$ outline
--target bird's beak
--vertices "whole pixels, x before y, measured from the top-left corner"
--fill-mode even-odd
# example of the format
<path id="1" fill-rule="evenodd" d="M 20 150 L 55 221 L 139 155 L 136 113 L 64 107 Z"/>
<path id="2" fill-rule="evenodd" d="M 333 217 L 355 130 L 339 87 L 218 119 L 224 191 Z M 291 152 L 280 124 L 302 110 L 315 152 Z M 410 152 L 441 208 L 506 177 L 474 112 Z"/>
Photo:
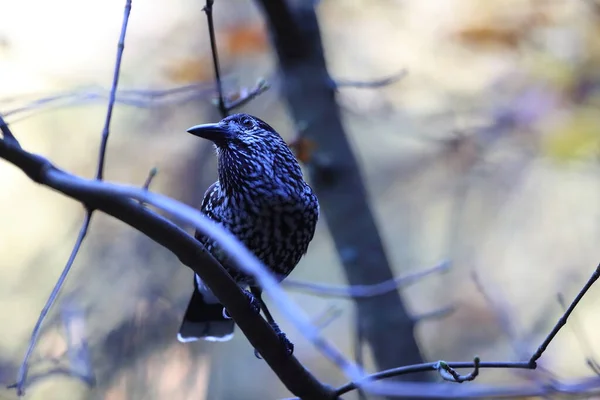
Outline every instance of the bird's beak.
<path id="1" fill-rule="evenodd" d="M 225 141 L 229 139 L 233 138 L 232 133 L 226 128 L 219 124 L 207 124 L 197 125 L 190 128 L 186 131 L 196 136 L 210 140 L 214 142 Z"/>

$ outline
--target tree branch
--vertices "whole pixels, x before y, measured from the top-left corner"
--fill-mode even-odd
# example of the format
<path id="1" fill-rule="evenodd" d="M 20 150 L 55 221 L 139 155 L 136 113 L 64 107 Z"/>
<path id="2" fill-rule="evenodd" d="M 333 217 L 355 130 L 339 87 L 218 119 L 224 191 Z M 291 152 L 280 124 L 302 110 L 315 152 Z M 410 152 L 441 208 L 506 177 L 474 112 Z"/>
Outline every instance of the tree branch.
<path id="1" fill-rule="evenodd" d="M 66 278 L 69 273 L 86 235 L 91 221 L 91 212 L 86 210 L 86 214 L 75 243 L 68 260 L 59 277 L 37 320 L 31 335 L 25 355 L 20 366 L 15 386 L 17 390 L 17 395 L 21 396 L 24 394 L 27 378 L 29 360 L 32 354 L 40 334 L 42 325 L 46 317 L 59 295 Z"/>
<path id="2" fill-rule="evenodd" d="M 559 319 L 551 331 L 540 345 L 536 351 L 531 357 L 529 361 L 531 365 L 536 365 L 536 361 L 540 358 L 547 347 L 558 333 L 562 327 L 566 324 L 568 318 L 574 310 L 583 297 L 591 287 L 600 277 L 600 263 L 594 272 L 572 302 L 564 313 Z"/>
<path id="3" fill-rule="evenodd" d="M 263 318 L 252 311 L 246 297 L 220 264 L 206 251 L 198 241 L 170 221 L 140 205 L 138 201 L 153 205 L 175 215 L 182 220 L 194 224 L 197 229 L 219 241 L 226 251 L 233 249 L 233 259 L 242 267 L 249 265 L 255 266 L 249 273 L 260 272 L 265 291 L 278 300 L 279 305 L 288 305 L 284 299 L 282 304 L 280 297 L 285 295 L 271 275 L 261 266 L 260 262 L 231 235 L 190 207 L 141 189 L 111 184 L 102 181 L 88 180 L 69 174 L 55 167 L 45 158 L 31 154 L 0 139 L 0 156 L 18 167 L 34 181 L 47 186 L 83 203 L 92 210 L 100 210 L 128 224 L 171 251 L 186 265 L 199 275 L 223 304 L 253 346 L 258 351 L 288 389 L 300 398 L 331 399 L 333 391 L 322 384 L 293 357 L 287 355 L 278 337 Z M 324 341 L 310 323 L 301 324 L 301 333 L 307 333 L 304 328 L 308 327 L 308 338 L 322 341 L 318 345 L 323 345 Z M 285 314 L 295 313 L 291 320 L 297 322 L 302 314 L 295 306 Z M 221 229 L 217 238 L 214 234 Z M 243 265 L 238 263 L 240 259 L 244 261 Z"/>
<path id="4" fill-rule="evenodd" d="M 210 42 L 216 83 L 218 94 L 218 103 L 217 105 L 222 118 L 225 118 L 228 114 L 227 105 L 226 107 L 225 101 L 220 73 L 220 68 L 217 48 L 213 17 L 213 10 L 214 0 L 207 0 L 203 10 L 206 14 L 208 26 Z"/>
<path id="5" fill-rule="evenodd" d="M 314 295 L 330 297 L 338 297 L 360 299 L 365 298 L 369 298 L 382 295 L 399 288 L 411 285 L 430 275 L 447 271 L 450 266 L 450 262 L 444 262 L 429 269 L 394 278 L 390 280 L 370 285 L 360 285 L 346 286 L 321 284 L 310 282 L 306 282 L 289 279 L 284 280 L 281 284 L 285 287 L 292 290 L 304 291 Z"/>
<path id="6" fill-rule="evenodd" d="M 31 335 L 27 350 L 19 370 L 16 385 L 18 397 L 23 395 L 27 377 L 28 363 L 37 342 L 42 325 L 49 311 L 55 303 L 69 273 L 84 240 L 91 222 L 93 210 L 86 207 L 86 215 L 83 222 L 78 236 L 70 256 L 57 281 L 37 320 Z M 101 138 L 96 175 L 96 180 L 102 180 L 105 162 L 106 151 L 109 135 L 109 131 L 116 95 L 127 28 L 131 7 L 131 0 L 126 0 L 125 4 L 120 36 L 117 47 L 117 51 L 112 82 L 106 116 Z M 2 120 L 2 126 L 5 137 L 10 130 L 6 124 Z"/>
<path id="7" fill-rule="evenodd" d="M 372 394 L 418 398 L 499 397 L 545 393 L 550 391 L 571 392 L 578 390 L 597 390 L 600 386 L 600 379 L 591 380 L 577 386 L 566 387 L 555 382 L 546 385 L 497 388 L 478 385 L 458 387 L 427 383 L 389 382 L 375 382 L 380 379 L 440 369 L 441 363 L 418 364 L 387 370 L 366 377 L 358 367 L 346 359 L 323 339 L 301 310 L 293 304 L 266 268 L 231 234 L 205 217 L 198 211 L 169 198 L 152 193 L 144 189 L 85 179 L 69 174 L 55 167 L 45 158 L 27 152 L 4 140 L 0 140 L 0 156 L 18 167 L 34 181 L 54 189 L 85 204 L 89 209 L 102 211 L 128 224 L 171 251 L 186 265 L 199 275 L 224 305 L 251 343 L 259 352 L 290 391 L 301 398 L 320 399 L 332 399 L 359 387 Z M 150 204 L 192 225 L 204 234 L 214 239 L 231 257 L 236 266 L 255 276 L 267 293 L 275 299 L 287 317 L 323 354 L 342 368 L 353 381 L 335 391 L 321 383 L 313 376 L 293 357 L 288 356 L 279 339 L 264 319 L 252 311 L 245 295 L 221 266 L 202 246 L 199 242 L 168 220 L 142 206 L 139 202 Z M 536 362 L 567 320 L 578 303 L 600 275 L 600 264 L 552 330 L 528 362 L 479 363 L 479 368 L 507 368 L 536 369 Z M 444 363 L 444 371 L 451 374 L 450 369 L 475 368 L 475 363 L 459 363 Z M 468 379 L 472 374 L 465 377 L 457 375 L 460 379 Z"/>
<path id="8" fill-rule="evenodd" d="M 126 0 L 121 31 L 117 47 L 117 53 L 116 57 L 112 83 L 110 91 L 104 126 L 102 131 L 102 135 L 98 159 L 98 163 L 96 175 L 96 179 L 102 180 L 103 176 L 105 161 L 106 150 L 108 142 L 110 125 L 112 118 L 112 114 L 116 98 L 116 94 L 120 75 L 120 71 L 124 49 L 128 22 L 131 9 L 132 0 Z"/>

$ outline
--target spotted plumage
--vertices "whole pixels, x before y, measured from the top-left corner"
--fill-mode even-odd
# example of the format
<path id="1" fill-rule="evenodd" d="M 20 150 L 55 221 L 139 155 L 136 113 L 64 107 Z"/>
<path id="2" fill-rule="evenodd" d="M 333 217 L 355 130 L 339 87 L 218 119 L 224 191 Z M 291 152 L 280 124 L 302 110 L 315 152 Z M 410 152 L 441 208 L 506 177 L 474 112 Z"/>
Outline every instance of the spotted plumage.
<path id="1" fill-rule="evenodd" d="M 237 114 L 226 118 L 215 124 L 200 125 L 189 129 L 190 133 L 213 141 L 218 156 L 218 179 L 206 192 L 201 207 L 204 214 L 230 231 L 251 251 L 281 280 L 290 274 L 305 253 L 313 237 L 319 213 L 318 201 L 310 186 L 305 182 L 298 162 L 289 148 L 278 133 L 264 121 L 246 114 Z M 210 340 L 225 340 L 231 337 L 234 324 L 217 313 L 217 309 L 222 307 L 206 286 L 196 276 L 195 289 L 183 322 L 179 337 L 183 342 L 201 337 Z M 255 279 L 235 267 L 215 242 L 200 233 L 196 233 L 196 238 L 203 243 L 208 251 L 219 260 L 236 282 L 242 286 L 256 287 Z"/>

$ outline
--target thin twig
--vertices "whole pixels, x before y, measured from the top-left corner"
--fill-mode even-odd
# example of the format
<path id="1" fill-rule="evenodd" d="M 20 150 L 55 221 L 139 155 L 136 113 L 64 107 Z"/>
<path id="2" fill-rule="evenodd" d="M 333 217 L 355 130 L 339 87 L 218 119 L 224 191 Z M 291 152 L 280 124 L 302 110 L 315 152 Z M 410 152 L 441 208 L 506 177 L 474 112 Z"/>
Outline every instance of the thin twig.
<path id="1" fill-rule="evenodd" d="M 407 69 L 403 69 L 395 74 L 385 78 L 369 81 L 340 80 L 331 81 L 334 89 L 338 89 L 342 87 L 367 88 L 378 88 L 389 85 L 396 82 L 405 77 L 408 73 Z"/>
<path id="2" fill-rule="evenodd" d="M 19 370 L 16 386 L 18 396 L 23 395 L 27 377 L 28 367 L 28 361 L 36 345 L 43 322 L 51 308 L 54 304 L 64 284 L 73 264 L 88 230 L 93 212 L 92 208 L 86 208 L 86 214 L 76 241 L 70 256 L 46 303 L 39 316 L 31 336 L 26 353 Z M 95 179 L 102 180 L 106 150 L 109 134 L 110 123 L 115 100 L 126 33 L 131 7 L 131 0 L 126 0 L 121 32 L 119 40 L 112 85 L 110 91 L 109 102 L 104 127 L 102 133 L 97 170 Z"/>
<path id="3" fill-rule="evenodd" d="M 531 357 L 529 361 L 530 364 L 535 367 L 537 361 L 542 355 L 548 346 L 561 329 L 566 323 L 568 318 L 586 293 L 591 287 L 600 277 L 600 264 L 596 269 L 564 313 L 559 319 L 556 324 L 533 355 Z"/>
<path id="4" fill-rule="evenodd" d="M 110 91 L 107 110 L 101 141 L 96 175 L 96 179 L 102 180 L 103 176 L 105 161 L 106 150 L 109 136 L 109 132 L 113 109 L 115 104 L 117 88 L 120 74 L 121 62 L 125 44 L 125 39 L 129 17 L 131 9 L 132 0 L 126 0 L 122 25 L 119 39 L 114 71 L 113 75 L 113 79 Z"/>
<path id="5" fill-rule="evenodd" d="M 158 172 L 158 171 L 156 167 L 154 167 L 150 170 L 142 188 L 147 191 L 149 188 L 152 181 Z M 140 202 L 140 205 L 144 206 L 145 205 L 144 202 Z"/>
<path id="6" fill-rule="evenodd" d="M 208 26 L 210 41 L 212 55 L 215 74 L 215 78 L 218 94 L 218 108 L 222 118 L 225 118 L 228 114 L 228 112 L 224 97 L 222 83 L 220 73 L 220 68 L 218 55 L 215 34 L 213 15 L 213 8 L 214 0 L 206 0 L 206 4 L 203 10 L 206 14 Z"/>
<path id="7" fill-rule="evenodd" d="M 413 284 L 430 275 L 447 271 L 451 267 L 451 262 L 445 261 L 431 268 L 421 271 L 403 276 L 394 278 L 390 280 L 370 285 L 365 285 L 343 286 L 322 284 L 292 280 L 288 279 L 283 281 L 282 285 L 289 289 L 304 291 L 315 295 L 331 297 L 339 297 L 360 299 L 363 298 L 369 298 L 385 294 L 391 291 L 396 290 L 401 286 L 404 287 Z"/>
<path id="8" fill-rule="evenodd" d="M 531 357 L 528 362 L 504 363 L 479 363 L 479 368 L 509 368 L 528 369 L 532 370 L 537 368 L 537 361 L 560 330 L 566 323 L 568 318 L 571 314 L 577 305 L 590 288 L 600 277 L 600 266 L 599 264 L 591 276 L 564 313 L 536 351 Z M 428 369 L 421 369 L 429 364 L 418 364 L 389 370 L 370 375 L 364 379 L 368 381 L 378 380 L 394 376 L 410 373 L 425 371 Z M 336 395 L 341 395 L 355 389 L 360 385 L 351 382 L 343 386 L 336 391 Z M 465 363 L 445 363 L 452 368 L 461 368 L 466 367 Z M 475 362 L 470 365 L 475 368 Z M 438 367 L 440 364 L 433 364 Z"/>
<path id="9" fill-rule="evenodd" d="M 418 364 L 389 369 L 368 375 L 364 378 L 364 381 L 376 381 L 398 376 L 421 372 L 438 371 L 440 361 L 434 362 Z M 490 369 L 533 369 L 528 362 L 479 362 L 478 366 L 480 370 L 483 368 Z M 456 369 L 469 368 L 474 369 L 476 366 L 474 362 L 444 362 L 449 368 Z M 336 390 L 336 396 L 340 396 L 355 389 L 360 385 L 354 382 L 349 382 Z"/>
<path id="10" fill-rule="evenodd" d="M 180 104 L 205 97 L 213 87 L 203 83 L 196 83 L 177 87 L 157 90 L 145 89 L 133 89 L 117 90 L 115 104 L 120 104 L 142 108 L 149 108 L 166 104 Z M 31 101 L 28 101 L 25 105 L 14 108 L 4 113 L 5 117 L 13 117 L 27 112 L 31 112 L 44 107 L 44 111 L 71 106 L 80 106 L 100 101 L 107 101 L 110 96 L 110 91 L 100 88 L 93 87 L 80 90 L 70 91 L 58 94 L 54 94 Z M 26 117 L 22 117 L 15 120 L 21 120 Z M 14 117 L 11 122 L 15 122 Z"/>
<path id="11" fill-rule="evenodd" d="M 228 113 L 232 111 L 245 105 L 261 94 L 265 92 L 270 88 L 270 84 L 264 79 L 261 79 L 257 82 L 256 86 L 246 93 L 240 93 L 239 98 L 227 102 L 226 109 Z"/>
<path id="12" fill-rule="evenodd" d="M 84 239 L 87 233 L 88 228 L 91 221 L 91 212 L 87 211 L 81 228 L 74 246 L 69 258 L 60 276 L 39 316 L 35 326 L 32 332 L 26 353 L 19 370 L 16 384 L 14 385 L 17 389 L 17 396 L 23 396 L 26 383 L 28 368 L 28 362 L 32 354 L 38 339 L 42 324 L 52 306 L 53 306 L 62 288 L 64 282 L 73 264 Z"/>
<path id="13" fill-rule="evenodd" d="M 149 172 L 149 173 L 143 186 L 144 191 L 145 190 L 148 190 L 151 183 L 154 178 L 157 174 L 158 173 L 158 169 L 155 167 L 153 167 Z"/>

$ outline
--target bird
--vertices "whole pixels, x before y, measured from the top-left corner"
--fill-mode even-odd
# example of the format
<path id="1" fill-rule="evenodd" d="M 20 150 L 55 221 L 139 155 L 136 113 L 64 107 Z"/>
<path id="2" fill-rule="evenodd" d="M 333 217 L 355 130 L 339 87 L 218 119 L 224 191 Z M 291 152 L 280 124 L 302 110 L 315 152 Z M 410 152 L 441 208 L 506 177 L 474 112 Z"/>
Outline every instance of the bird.
<path id="1" fill-rule="evenodd" d="M 298 161 L 282 137 L 269 124 L 254 116 L 241 113 L 229 116 L 216 123 L 197 125 L 186 130 L 191 134 L 212 141 L 216 151 L 218 166 L 218 179 L 206 190 L 200 209 L 203 214 L 232 233 L 281 281 L 290 274 L 305 254 L 314 235 L 319 215 L 319 203 L 316 195 L 305 180 Z M 194 289 L 178 333 L 178 341 L 187 342 L 203 339 L 209 341 L 226 341 L 232 339 L 235 325 L 220 302 L 197 274 L 194 274 Z M 237 268 L 214 240 L 196 231 L 195 238 L 201 242 L 207 251 L 217 259 L 236 282 L 244 291 L 253 307 L 258 313 L 262 310 L 267 320 L 286 345 L 288 352 L 293 352 L 293 346 L 278 327 L 261 297 L 262 291 L 254 277 Z"/>

